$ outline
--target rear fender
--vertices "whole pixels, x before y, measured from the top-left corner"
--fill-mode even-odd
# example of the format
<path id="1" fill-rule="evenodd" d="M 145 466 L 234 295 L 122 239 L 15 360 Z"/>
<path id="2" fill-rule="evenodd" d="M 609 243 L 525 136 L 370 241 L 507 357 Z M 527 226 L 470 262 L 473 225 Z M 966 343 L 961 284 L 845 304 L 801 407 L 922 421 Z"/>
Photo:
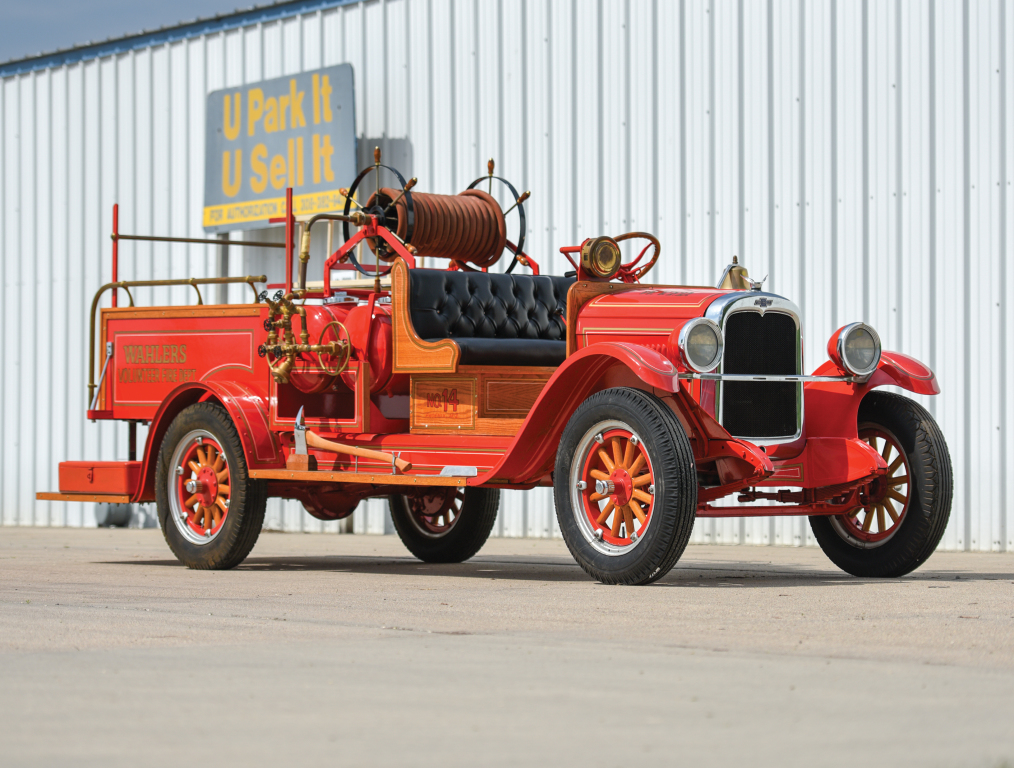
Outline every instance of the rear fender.
<path id="1" fill-rule="evenodd" d="M 161 445 L 170 424 L 182 410 L 198 402 L 216 402 L 225 408 L 237 429 L 240 438 L 248 468 L 280 468 L 284 466 L 284 458 L 275 436 L 269 428 L 265 398 L 241 384 L 225 381 L 182 384 L 167 396 L 153 418 L 149 428 L 142 466 L 141 481 L 132 502 L 154 501 L 156 462 Z"/>
<path id="2" fill-rule="evenodd" d="M 897 352 L 884 351 L 878 368 L 866 383 L 861 384 L 844 382 L 807 382 L 804 387 L 806 438 L 837 437 L 858 438 L 857 426 L 858 412 L 863 397 L 875 388 L 883 386 L 897 386 L 917 394 L 930 395 L 939 394 L 940 389 L 933 371 L 916 359 Z M 843 373 L 834 363 L 827 361 L 813 373 L 818 376 L 839 376 Z"/>

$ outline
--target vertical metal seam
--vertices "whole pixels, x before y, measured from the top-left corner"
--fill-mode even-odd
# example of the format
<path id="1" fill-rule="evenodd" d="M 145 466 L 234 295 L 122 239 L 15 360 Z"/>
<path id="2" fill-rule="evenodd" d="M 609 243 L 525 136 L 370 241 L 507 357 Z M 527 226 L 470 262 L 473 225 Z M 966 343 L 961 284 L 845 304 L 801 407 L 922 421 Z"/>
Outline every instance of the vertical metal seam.
<path id="1" fill-rule="evenodd" d="M 546 241 L 550 248 L 547 267 L 556 259 L 551 249 L 556 217 L 555 172 L 554 133 L 555 125 L 553 108 L 555 104 L 554 93 L 554 80 L 555 72 L 553 50 L 553 44 L 552 3 L 546 3 L 546 28 L 544 52 L 546 60 L 546 94 L 544 102 L 547 122 L 547 130 L 542 138 L 547 156 L 547 203 L 544 209 L 547 219 L 547 234 Z"/>
<path id="2" fill-rule="evenodd" d="M 862 199 L 861 216 L 862 240 L 862 320 L 869 323 L 870 304 L 869 300 L 870 284 L 870 203 L 869 172 L 869 83 L 868 40 L 869 33 L 868 24 L 868 0 L 862 0 L 861 9 L 861 180 Z"/>
<path id="3" fill-rule="evenodd" d="M 632 88 L 631 77 L 632 70 L 631 65 L 630 28 L 630 0 L 624 0 L 623 9 L 623 59 L 624 103 L 623 135 L 624 155 L 624 188 L 627 192 L 623 196 L 625 229 L 634 229 L 632 222 L 632 185 L 631 180 L 632 146 L 632 127 L 633 113 L 631 107 L 631 92 Z"/>
<path id="4" fill-rule="evenodd" d="M 936 104 L 936 24 L 935 20 L 936 0 L 929 0 L 929 19 L 928 64 L 929 82 L 928 86 L 929 166 L 929 257 L 928 270 L 930 311 L 928 313 L 930 341 L 929 346 L 929 364 L 931 369 L 936 369 L 937 324 L 934 308 L 936 303 L 937 283 L 937 202 L 939 191 L 937 187 L 936 151 L 937 147 L 936 124 L 937 113 Z M 935 399 L 929 398 L 929 411 L 935 415 Z"/>
<path id="5" fill-rule="evenodd" d="M 56 210 L 54 195 L 54 145 L 53 92 L 54 70 L 50 69 L 48 73 L 48 82 L 47 91 L 48 101 L 47 110 L 49 143 L 48 150 L 49 159 L 48 166 L 48 211 Z M 50 229 L 48 260 L 50 289 L 49 294 L 55 297 L 58 284 L 56 266 L 56 252 L 52 229 Z M 50 318 L 48 343 L 50 351 L 56 348 L 55 322 Z M 53 517 L 59 502 L 48 502 L 46 506 L 47 510 L 47 525 L 52 526 L 54 522 Z M 52 464 L 54 459 L 52 448 L 47 452 L 51 466 L 46 478 L 51 482 L 53 478 Z M 49 401 L 54 402 L 54 388 L 50 382 Z M 63 429 L 66 430 L 66 419 L 63 419 Z M 51 425 L 51 430 L 55 435 L 56 429 Z M 63 445 L 66 444 L 64 435 Z"/>
<path id="6" fill-rule="evenodd" d="M 475 139 L 474 158 L 477 169 L 482 169 L 483 148 L 480 139 L 482 132 L 481 75 L 479 48 L 479 0 L 473 0 L 472 10 L 473 22 L 471 47 L 472 47 L 474 75 L 473 80 L 473 98 L 475 103 L 473 129 Z M 407 133 L 411 137 L 411 130 Z"/>
<path id="7" fill-rule="evenodd" d="M 998 250 L 1000 295 L 999 350 L 999 369 L 1001 382 L 1006 382 L 1007 356 L 1007 308 L 1010 300 L 1006 293 L 1007 271 L 1007 189 L 1009 182 L 1007 178 L 1007 114 L 1006 3 L 1002 1 L 999 5 L 999 145 L 999 246 Z M 1000 436 L 998 457 L 1001 475 L 1006 477 L 1007 467 L 1007 388 L 1001 385 L 998 412 L 998 428 Z M 1000 551 L 1009 551 L 1008 522 L 1009 506 L 1006 494 L 1000 494 L 1001 514 L 998 534 Z"/>
<path id="8" fill-rule="evenodd" d="M 830 299 L 832 327 L 838 326 L 838 291 L 833 289 L 838 283 L 838 223 L 840 203 L 838 185 L 838 146 L 837 41 L 837 0 L 831 0 L 830 13 L 830 150 L 831 159 L 830 180 L 831 187 L 830 246 L 830 283 L 832 287 Z"/>
<path id="9" fill-rule="evenodd" d="M 450 136 L 451 148 L 450 159 L 452 186 L 458 178 L 458 111 L 457 107 L 458 97 L 457 87 L 458 82 L 455 59 L 457 54 L 456 43 L 456 13 L 455 0 L 449 0 L 449 21 L 448 25 L 450 69 L 449 75 L 450 81 Z"/>
<path id="10" fill-rule="evenodd" d="M 737 123 L 738 205 L 738 244 L 737 249 L 741 263 L 746 263 L 745 212 L 745 113 L 745 94 L 744 75 L 745 71 L 744 6 L 744 0 L 738 0 L 737 5 L 737 112 Z"/>
<path id="11" fill-rule="evenodd" d="M 685 284 L 687 280 L 687 220 L 688 216 L 687 207 L 687 171 L 686 167 L 687 151 L 686 126 L 686 0 L 680 0 L 679 15 L 679 88 L 680 107 L 679 111 L 680 133 L 680 208 L 681 214 L 679 226 L 680 236 L 680 281 Z"/>
<path id="12" fill-rule="evenodd" d="M 596 0 L 596 50 L 601 53 L 596 58 L 596 110 L 599 114 L 603 114 L 603 58 L 601 54 L 603 50 L 603 0 Z M 597 224 L 596 228 L 599 232 L 604 230 L 604 195 L 603 191 L 604 169 L 604 133 L 601 123 L 597 126 L 596 138 L 597 142 L 596 152 L 597 172 L 597 179 L 599 190 L 597 197 Z"/>
<path id="13" fill-rule="evenodd" d="M 768 133 L 767 137 L 768 203 L 768 269 L 769 285 L 773 291 L 776 285 L 777 275 L 775 260 L 775 177 L 774 106 L 774 17 L 773 0 L 767 0 L 767 7 L 767 114 L 767 121 Z"/>
<path id="14" fill-rule="evenodd" d="M 963 460 L 965 471 L 963 495 L 965 504 L 963 512 L 966 551 L 971 549 L 972 522 L 971 509 L 972 463 L 971 436 L 971 337 L 970 281 L 971 247 L 971 193 L 970 142 L 970 53 L 969 0 L 962 0 L 962 138 L 963 192 L 963 251 L 965 267 L 962 271 L 963 320 L 964 326 L 962 355 L 963 359 L 964 393 L 963 414 L 964 418 L 963 431 L 964 435 Z"/>
<path id="15" fill-rule="evenodd" d="M 570 120 L 571 136 L 570 144 L 571 150 L 571 175 L 576 178 L 577 172 L 577 90 L 577 33 L 575 21 L 577 10 L 576 6 L 577 0 L 571 0 L 570 48 L 571 68 L 571 87 Z M 571 209 L 571 242 L 577 242 L 579 237 L 578 220 L 578 194 L 570 195 Z"/>
<path id="16" fill-rule="evenodd" d="M 520 36 L 521 44 L 521 73 L 520 82 L 522 86 L 521 103 L 522 112 L 521 127 L 522 149 L 522 161 L 521 165 L 525 178 L 525 188 L 529 188 L 531 175 L 529 136 L 528 128 L 529 124 L 529 101 L 531 94 L 528 88 L 528 37 L 526 33 L 528 16 L 528 0 L 521 0 L 520 6 L 521 14 L 520 24 L 522 32 Z M 527 517 L 528 511 L 527 496 L 524 509 Z M 532 229 L 529 223 L 527 235 Z"/>
<path id="17" fill-rule="evenodd" d="M 434 128 L 434 112 L 433 105 L 434 89 L 433 66 L 433 25 L 432 21 L 433 9 L 433 0 L 427 0 L 427 11 L 426 15 L 427 33 L 426 37 L 428 46 L 426 59 L 427 75 L 427 87 L 428 97 L 427 101 L 428 135 L 429 152 L 427 159 L 430 180 L 434 178 L 435 133 Z"/>
<path id="18" fill-rule="evenodd" d="M 716 104 L 715 91 L 715 7 L 714 0 L 709 0 L 708 15 L 708 112 L 709 154 L 708 202 L 709 212 L 708 220 L 709 262 L 713 269 L 716 265 L 717 248 L 716 239 L 717 201 L 716 160 L 717 153 L 715 144 L 716 138 L 715 108 Z"/>
<path id="19" fill-rule="evenodd" d="M 903 138 L 903 92 L 904 84 L 902 80 L 902 9 L 901 0 L 896 0 L 895 7 L 896 22 L 895 57 L 895 102 L 896 202 L 895 207 L 896 213 L 895 273 L 893 277 L 895 281 L 895 317 L 895 332 L 899 345 L 908 346 L 902 344 L 904 339 L 904 289 L 907 281 L 900 279 L 903 272 L 903 249 L 904 241 L 903 232 L 904 212 L 903 199 L 905 194 L 904 187 Z"/>
<path id="20" fill-rule="evenodd" d="M 505 136 L 504 132 L 505 116 L 505 102 L 506 96 L 504 86 L 504 48 L 503 25 L 503 0 L 497 0 L 497 54 L 498 78 L 497 91 L 498 95 L 497 134 L 497 156 L 503 159 Z"/>
<path id="21" fill-rule="evenodd" d="M 799 186 L 797 203 L 799 211 L 798 227 L 799 249 L 798 264 L 799 308 L 806 319 L 807 297 L 806 218 L 807 213 L 806 156 L 806 38 L 805 29 L 807 0 L 799 0 L 798 81 L 798 141 L 799 173 L 797 182 Z M 801 546 L 806 544 L 806 535 L 809 528 L 808 520 L 802 517 L 797 520 L 799 542 Z"/>
<path id="22" fill-rule="evenodd" d="M 799 308 L 806 318 L 807 300 L 806 215 L 807 210 L 806 159 L 806 39 L 805 28 L 807 0 L 799 0 L 799 80 L 798 84 L 799 92 L 798 104 L 799 156 L 799 236 Z"/>
<path id="23" fill-rule="evenodd" d="M 652 95 L 651 112 L 651 118 L 652 148 L 657 154 L 659 145 L 659 82 L 658 71 L 659 67 L 658 44 L 658 0 L 652 0 L 651 11 L 651 49 L 652 55 L 651 78 L 651 91 Z M 661 230 L 659 216 L 659 163 L 651 163 L 652 173 L 652 207 L 651 218 L 653 231 L 657 232 Z"/>

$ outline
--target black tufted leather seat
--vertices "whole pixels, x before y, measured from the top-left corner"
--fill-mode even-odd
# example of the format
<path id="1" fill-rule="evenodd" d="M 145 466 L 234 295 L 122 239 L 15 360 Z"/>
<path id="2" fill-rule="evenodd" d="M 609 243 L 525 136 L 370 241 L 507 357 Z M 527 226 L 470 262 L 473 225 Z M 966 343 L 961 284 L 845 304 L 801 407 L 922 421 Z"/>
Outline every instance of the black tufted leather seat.
<path id="1" fill-rule="evenodd" d="M 566 327 L 564 318 L 567 291 L 575 278 L 419 269 L 409 270 L 409 300 L 411 319 L 418 336 L 429 341 L 452 338 L 461 349 L 460 364 L 473 365 L 558 366 L 566 357 Z"/>

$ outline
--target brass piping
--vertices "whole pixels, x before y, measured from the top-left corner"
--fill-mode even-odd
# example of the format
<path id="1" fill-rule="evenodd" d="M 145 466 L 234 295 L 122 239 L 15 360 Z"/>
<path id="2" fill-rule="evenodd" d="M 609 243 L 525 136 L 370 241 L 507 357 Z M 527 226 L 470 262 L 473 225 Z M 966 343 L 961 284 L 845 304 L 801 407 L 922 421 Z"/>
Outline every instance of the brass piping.
<path id="1" fill-rule="evenodd" d="M 91 404 L 96 386 L 94 382 L 95 354 L 95 337 L 96 311 L 101 296 L 108 290 L 114 288 L 121 288 L 126 290 L 131 303 L 130 307 L 134 307 L 134 300 L 128 288 L 133 287 L 150 287 L 184 285 L 192 285 L 196 288 L 197 284 L 230 284 L 247 283 L 253 287 L 253 283 L 266 283 L 266 276 L 200 278 L 161 280 L 129 281 L 120 281 L 106 284 L 99 288 L 93 299 L 90 314 L 89 355 L 88 403 Z"/>

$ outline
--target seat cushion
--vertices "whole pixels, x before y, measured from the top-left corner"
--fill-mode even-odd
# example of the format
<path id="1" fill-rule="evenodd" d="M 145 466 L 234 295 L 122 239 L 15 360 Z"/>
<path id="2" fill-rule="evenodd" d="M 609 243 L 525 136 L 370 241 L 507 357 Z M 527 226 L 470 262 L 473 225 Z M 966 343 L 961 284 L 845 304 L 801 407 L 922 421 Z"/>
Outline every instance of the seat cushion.
<path id="1" fill-rule="evenodd" d="M 454 339 L 461 351 L 460 364 L 467 365 L 554 366 L 562 364 L 566 356 L 566 342 L 536 339 L 515 339 L 465 338 L 459 337 Z"/>
<path id="2" fill-rule="evenodd" d="M 429 341 L 453 338 L 461 349 L 461 364 L 548 366 L 560 365 L 565 357 L 566 324 L 564 315 L 567 291 L 575 278 L 418 269 L 410 270 L 409 302 L 412 322 L 418 336 Z"/>

